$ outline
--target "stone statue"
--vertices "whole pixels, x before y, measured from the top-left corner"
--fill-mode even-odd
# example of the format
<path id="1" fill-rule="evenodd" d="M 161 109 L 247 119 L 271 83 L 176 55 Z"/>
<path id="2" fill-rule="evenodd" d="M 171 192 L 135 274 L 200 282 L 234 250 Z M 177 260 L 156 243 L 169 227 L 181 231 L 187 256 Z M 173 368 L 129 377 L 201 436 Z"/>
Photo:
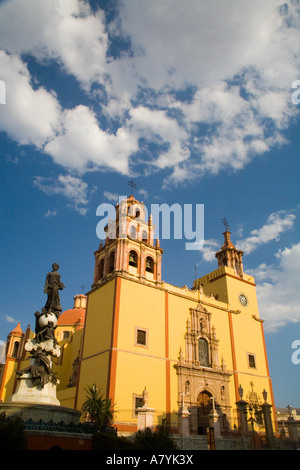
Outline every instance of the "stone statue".
<path id="1" fill-rule="evenodd" d="M 33 385 L 41 385 L 42 387 L 49 382 L 56 383 L 55 374 L 52 373 L 52 356 L 60 357 L 60 348 L 55 336 L 55 330 L 58 318 L 62 310 L 60 303 L 59 291 L 65 287 L 61 280 L 58 272 L 59 266 L 56 262 L 52 266 L 53 270 L 47 274 L 44 291 L 48 295 L 45 307 L 41 309 L 41 314 L 38 310 L 34 313 L 35 317 L 35 337 L 28 340 L 25 346 L 25 350 L 31 353 L 31 365 L 25 370 L 19 371 L 17 375 L 21 375 L 26 372 L 30 374 Z"/>
<path id="2" fill-rule="evenodd" d="M 34 402 L 44 404 L 59 405 L 59 401 L 56 397 L 56 387 L 59 382 L 53 369 L 53 357 L 60 357 L 61 352 L 61 348 L 55 336 L 55 330 L 62 308 L 60 304 L 59 290 L 64 289 L 64 285 L 61 281 L 58 271 L 59 267 L 57 263 L 52 264 L 52 271 L 47 274 L 44 291 L 47 295 L 47 301 L 44 308 L 34 313 L 35 319 L 35 338 L 28 338 L 24 348 L 30 355 L 30 362 L 29 366 L 22 370 L 17 371 L 18 380 L 16 392 L 11 397 L 11 401 Z"/>
<path id="3" fill-rule="evenodd" d="M 21 376 L 26 373 L 29 373 L 33 386 L 41 386 L 42 389 L 48 382 L 52 382 L 54 385 L 57 382 L 56 375 L 52 370 L 52 365 L 51 360 L 49 356 L 45 351 L 39 349 L 35 351 L 33 349 L 31 356 L 32 361 L 30 365 L 26 368 L 20 371 L 16 371 L 17 375 Z"/>
<path id="4" fill-rule="evenodd" d="M 60 275 L 58 272 L 59 266 L 56 262 L 52 266 L 53 270 L 47 274 L 44 289 L 44 293 L 47 293 L 47 301 L 44 308 L 44 313 L 54 313 L 57 317 L 61 314 L 62 308 L 60 302 L 59 290 L 63 290 L 65 286 L 60 279 Z"/>

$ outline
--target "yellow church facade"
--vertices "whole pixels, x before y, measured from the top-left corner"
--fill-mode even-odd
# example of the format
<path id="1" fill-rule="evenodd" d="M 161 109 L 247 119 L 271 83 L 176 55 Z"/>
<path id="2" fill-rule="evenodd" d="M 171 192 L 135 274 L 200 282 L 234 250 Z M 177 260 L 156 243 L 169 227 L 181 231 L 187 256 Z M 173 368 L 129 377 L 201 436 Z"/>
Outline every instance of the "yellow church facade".
<path id="1" fill-rule="evenodd" d="M 256 295 L 255 279 L 243 271 L 243 253 L 234 247 L 227 228 L 224 233 L 224 244 L 216 254 L 218 265 L 216 270 L 196 280 L 191 288 L 172 286 L 161 279 L 163 251 L 158 240 L 154 240 L 154 228 L 151 217 L 146 221 L 143 205 L 132 196 L 126 200 L 125 227 L 120 205 L 116 206 L 115 237 L 110 237 L 110 227 L 107 227 L 107 237 L 95 253 L 95 267 L 92 287 L 87 296 L 75 297 L 74 308 L 61 314 L 55 335 L 62 346 L 62 354 L 55 368 L 60 382 L 57 388 L 57 396 L 62 406 L 79 409 L 86 398 L 86 386 L 96 384 L 115 406 L 115 425 L 121 434 L 130 434 L 138 429 L 138 409 L 145 404 L 145 390 L 147 394 L 147 405 L 152 411 L 154 425 L 166 420 L 174 433 L 179 433 L 181 410 L 187 410 L 189 434 L 206 434 L 209 411 L 213 408 L 218 414 L 222 433 L 239 426 L 236 402 L 240 400 L 242 387 L 244 399 L 253 405 L 262 404 L 262 392 L 267 391 L 268 401 L 272 406 L 272 417 L 276 431 L 275 406 L 264 338 L 263 322 L 260 318 Z M 24 355 L 14 359 L 10 353 L 6 362 L 12 361 L 6 374 L 2 372 L 1 400 L 7 401 L 13 390 L 12 370 L 24 367 Z M 256 429 L 263 431 L 263 427 L 257 418 Z"/>

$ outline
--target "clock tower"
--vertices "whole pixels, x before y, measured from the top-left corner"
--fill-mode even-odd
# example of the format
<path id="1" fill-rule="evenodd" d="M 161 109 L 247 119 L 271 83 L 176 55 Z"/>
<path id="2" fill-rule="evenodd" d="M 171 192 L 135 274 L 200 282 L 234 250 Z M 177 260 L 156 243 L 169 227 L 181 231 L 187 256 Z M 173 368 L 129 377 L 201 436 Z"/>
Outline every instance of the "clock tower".
<path id="1" fill-rule="evenodd" d="M 256 293 L 256 286 L 255 279 L 250 275 L 245 273 L 243 269 L 243 251 L 237 249 L 231 240 L 228 224 L 225 224 L 224 242 L 220 249 L 215 255 L 218 261 L 218 268 L 210 273 L 194 281 L 194 289 L 198 289 L 200 301 L 206 296 L 223 304 L 223 309 L 224 332 L 226 323 L 228 325 L 229 337 L 232 361 L 232 367 L 234 382 L 235 396 L 231 399 L 236 401 L 240 400 L 238 390 L 241 383 L 244 390 L 251 391 L 251 384 L 254 380 L 259 381 L 263 376 L 268 379 L 271 398 L 274 407 L 274 401 L 271 380 L 269 373 L 264 336 L 263 321 L 260 317 Z"/>
<path id="2" fill-rule="evenodd" d="M 207 295 L 214 295 L 218 299 L 236 309 L 248 307 L 251 298 L 251 305 L 258 317 L 258 309 L 256 295 L 256 285 L 253 277 L 245 273 L 243 269 L 243 251 L 237 249 L 231 240 L 231 233 L 226 225 L 226 229 L 223 234 L 224 238 L 224 242 L 220 249 L 215 255 L 218 261 L 218 269 L 195 281 L 194 286 L 199 288 Z"/>

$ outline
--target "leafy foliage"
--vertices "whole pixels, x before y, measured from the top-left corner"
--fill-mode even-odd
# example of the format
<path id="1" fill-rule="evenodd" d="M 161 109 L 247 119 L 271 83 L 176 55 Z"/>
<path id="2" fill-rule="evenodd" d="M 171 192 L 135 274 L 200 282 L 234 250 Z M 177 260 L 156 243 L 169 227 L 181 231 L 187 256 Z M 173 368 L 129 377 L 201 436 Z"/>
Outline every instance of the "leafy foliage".
<path id="1" fill-rule="evenodd" d="M 102 432 L 98 432 L 93 435 L 93 450 L 131 450 L 135 449 L 133 444 L 128 438 L 119 437 L 114 433 Z"/>
<path id="2" fill-rule="evenodd" d="M 87 393 L 86 399 L 82 406 L 82 410 L 84 415 L 87 420 L 96 425 L 97 429 L 104 429 L 112 424 L 115 414 L 114 409 L 114 405 L 112 405 L 111 400 L 104 398 L 99 389 L 95 384 L 88 386 L 85 390 Z"/>
<path id="3" fill-rule="evenodd" d="M 168 426 L 163 422 L 162 424 L 157 426 L 153 432 L 150 428 L 146 428 L 142 431 L 138 431 L 135 435 L 133 442 L 134 448 L 137 450 L 174 450 L 178 449 L 178 448 L 171 434 Z"/>

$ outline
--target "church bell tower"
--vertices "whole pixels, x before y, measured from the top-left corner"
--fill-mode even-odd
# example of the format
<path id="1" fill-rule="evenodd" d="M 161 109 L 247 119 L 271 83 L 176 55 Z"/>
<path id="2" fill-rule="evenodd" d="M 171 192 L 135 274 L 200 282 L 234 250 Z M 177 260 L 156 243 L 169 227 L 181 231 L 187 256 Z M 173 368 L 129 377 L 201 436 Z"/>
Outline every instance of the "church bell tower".
<path id="1" fill-rule="evenodd" d="M 104 243 L 101 241 L 98 249 L 95 253 L 95 264 L 93 286 L 94 288 L 108 281 L 116 272 L 138 280 L 148 282 L 156 285 L 161 283 L 161 258 L 163 251 L 160 247 L 159 240 L 154 241 L 154 233 L 155 227 L 152 222 L 152 217 L 150 213 L 147 221 L 147 210 L 143 202 L 140 202 L 131 194 L 129 198 L 122 200 L 116 207 L 116 218 L 105 227 L 106 237 Z"/>
<path id="2" fill-rule="evenodd" d="M 219 251 L 215 255 L 218 261 L 218 267 L 226 266 L 234 270 L 236 275 L 243 279 L 243 261 L 242 259 L 243 255 L 243 251 L 237 249 L 231 241 L 230 237 L 231 233 L 226 219 L 225 220 L 225 232 L 223 232 L 224 239 L 224 243 Z"/>

